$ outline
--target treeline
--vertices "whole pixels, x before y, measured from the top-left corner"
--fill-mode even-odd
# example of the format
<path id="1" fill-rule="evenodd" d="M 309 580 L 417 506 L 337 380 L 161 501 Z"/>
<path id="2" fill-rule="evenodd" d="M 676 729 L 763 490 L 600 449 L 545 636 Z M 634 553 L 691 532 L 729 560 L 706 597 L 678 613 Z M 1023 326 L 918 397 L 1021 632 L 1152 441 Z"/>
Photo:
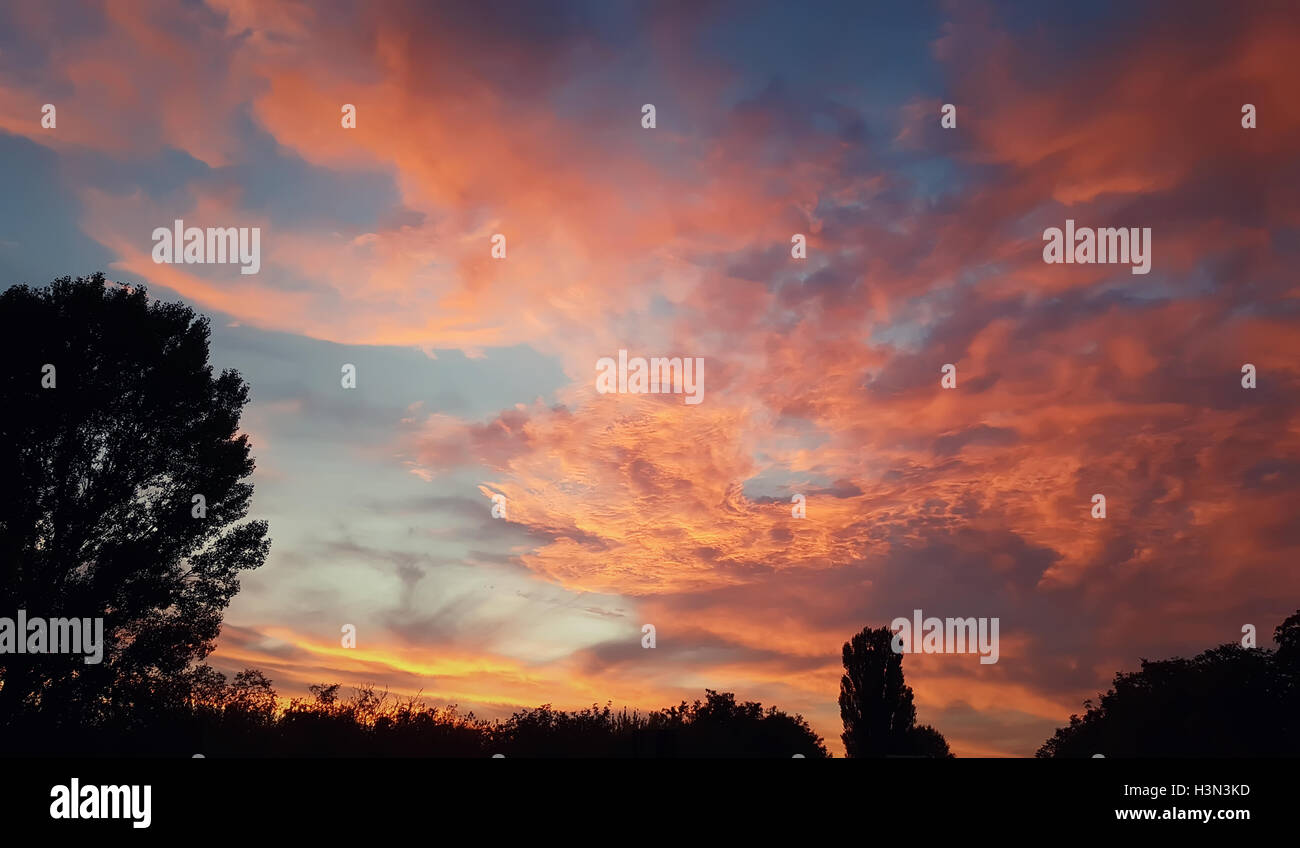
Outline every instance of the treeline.
<path id="1" fill-rule="evenodd" d="M 1141 662 L 1140 671 L 1116 674 L 1111 689 L 1095 702 L 1087 702 L 1084 716 L 1072 715 L 1068 726 L 1060 729 L 1036 752 L 1038 757 L 1208 757 L 1300 757 L 1300 609 L 1274 629 L 1275 650 L 1227 643 L 1193 657 Z"/>
<path id="2" fill-rule="evenodd" d="M 258 670 L 246 669 L 231 680 L 205 664 L 187 674 L 188 693 L 178 702 L 134 703 L 125 711 L 105 704 L 97 720 L 87 722 L 85 715 L 65 722 L 37 713 L 0 727 L 0 752 L 10 755 L 87 756 L 389 757 L 645 757 L 828 757 L 827 747 L 802 717 L 753 702 L 738 702 L 733 694 L 706 690 L 706 699 L 645 713 L 594 705 L 577 711 L 557 710 L 548 705 L 517 711 L 506 720 L 485 720 L 451 706 L 433 708 L 417 697 L 401 699 L 368 685 L 356 689 L 346 698 L 340 697 L 340 684 L 310 686 L 311 695 L 281 706 L 270 681 Z"/>

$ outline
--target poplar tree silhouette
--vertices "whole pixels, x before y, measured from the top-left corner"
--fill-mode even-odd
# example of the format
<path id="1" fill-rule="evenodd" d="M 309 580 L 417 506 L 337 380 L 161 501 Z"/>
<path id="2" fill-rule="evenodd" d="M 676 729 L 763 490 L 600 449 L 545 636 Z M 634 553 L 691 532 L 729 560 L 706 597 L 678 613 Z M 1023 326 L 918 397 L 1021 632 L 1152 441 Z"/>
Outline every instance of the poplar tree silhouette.
<path id="1" fill-rule="evenodd" d="M 95 618 L 104 618 L 102 663 L 86 665 L 83 654 L 0 653 L 0 722 L 36 717 L 71 724 L 92 723 L 110 713 L 139 715 L 146 704 L 187 683 L 187 670 L 213 649 L 225 608 L 239 587 L 237 573 L 262 565 L 270 547 L 265 521 L 244 521 L 254 487 L 247 481 L 254 468 L 247 437 L 236 433 L 249 388 L 234 370 L 215 375 L 209 363 L 209 321 L 182 304 L 150 301 L 144 288 L 105 283 L 102 273 L 86 278 L 61 278 L 44 287 L 13 286 L 0 298 L 0 540 L 0 616 Z"/>
<path id="2" fill-rule="evenodd" d="M 917 726 L 912 690 L 905 683 L 902 667 L 902 654 L 893 652 L 891 642 L 893 637 L 888 627 L 864 629 L 843 645 L 842 655 L 845 672 L 841 680 L 839 703 L 844 730 L 841 736 L 848 757 L 918 756 L 951 757 L 948 745 L 942 734 L 929 725 Z"/>

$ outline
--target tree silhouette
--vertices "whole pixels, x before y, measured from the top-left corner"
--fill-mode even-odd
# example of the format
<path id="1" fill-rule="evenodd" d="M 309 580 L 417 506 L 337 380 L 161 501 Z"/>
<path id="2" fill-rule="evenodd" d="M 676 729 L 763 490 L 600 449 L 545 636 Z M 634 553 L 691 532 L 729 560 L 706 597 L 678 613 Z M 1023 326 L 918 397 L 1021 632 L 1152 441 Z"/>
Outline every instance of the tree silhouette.
<path id="1" fill-rule="evenodd" d="M 1072 715 L 1068 726 L 1060 729 L 1036 752 L 1038 757 L 1091 757 L 1098 753 L 1108 757 L 1260 757 L 1300 755 L 1300 610 L 1275 629 L 1276 650 L 1248 648 L 1232 642 L 1206 651 L 1189 660 L 1181 658 L 1156 661 L 1141 660 L 1140 671 L 1116 674 L 1111 688 L 1095 705 L 1089 700 L 1085 716 Z"/>
<path id="2" fill-rule="evenodd" d="M 94 725 L 69 725 L 52 734 L 0 735 L 0 751 L 6 754 L 145 755 L 203 754 L 208 757 L 341 756 L 396 757 L 486 757 L 497 754 L 512 758 L 790 757 L 823 758 L 829 756 L 821 739 L 800 716 L 752 702 L 738 702 L 733 694 L 706 690 L 706 699 L 646 713 L 595 706 L 569 711 L 543 707 L 519 709 L 507 719 L 487 721 L 454 706 L 428 707 L 418 696 L 399 700 L 371 685 L 359 686 L 347 700 L 339 697 L 339 683 L 309 686 L 312 699 L 296 698 L 282 708 L 269 679 L 256 669 L 245 669 L 233 679 L 203 664 L 188 673 L 192 676 L 185 701 L 115 714 Z"/>
<path id="3" fill-rule="evenodd" d="M 30 617 L 103 618 L 103 662 L 87 665 L 82 654 L 0 654 L 0 721 L 34 716 L 69 723 L 93 722 L 112 710 L 139 712 L 159 697 L 202 687 L 206 678 L 189 667 L 212 650 L 226 605 L 238 590 L 238 572 L 261 566 L 269 550 L 265 521 L 244 521 L 253 489 L 247 481 L 254 467 L 247 438 L 236 433 L 249 388 L 235 371 L 211 373 L 208 322 L 182 304 L 150 302 L 144 289 L 109 284 L 100 273 L 88 278 L 60 278 L 42 289 L 16 285 L 0 295 L 0 409 L 0 615 L 12 616 L 21 608 Z M 248 680 L 248 698 L 256 700 L 256 681 Z"/>
<path id="4" fill-rule="evenodd" d="M 395 702 L 369 685 L 342 702 L 338 683 L 311 686 L 312 701 L 296 699 L 282 708 L 267 676 L 247 668 L 232 679 L 200 662 L 213 648 L 225 608 L 239 587 L 238 572 L 262 565 L 269 549 L 265 522 L 245 521 L 252 492 L 249 443 L 236 431 L 249 389 L 233 370 L 214 376 L 208 361 L 208 322 L 183 305 L 150 302 L 144 289 L 109 284 L 99 275 L 58 279 L 45 288 L 14 286 L 0 295 L 0 401 L 6 414 L 0 418 L 0 617 L 24 609 L 30 618 L 103 618 L 103 662 L 86 665 L 83 654 L 0 653 L 0 751 L 33 753 L 122 754 L 454 756 L 828 756 L 823 743 L 802 717 L 707 689 L 705 700 L 645 714 L 594 707 L 583 710 L 523 709 L 504 721 L 489 722 L 417 701 Z"/>
<path id="5" fill-rule="evenodd" d="M 492 743 L 496 751 L 512 757 L 727 757 L 731 758 L 774 757 L 792 758 L 796 753 L 808 758 L 828 757 L 823 741 L 800 715 L 791 716 L 774 707 L 764 708 L 757 702 L 737 702 L 734 694 L 706 689 L 706 701 L 687 702 L 643 715 L 636 712 L 614 712 L 608 705 L 569 712 L 552 709 L 549 705 L 519 711 L 493 730 Z"/>
<path id="6" fill-rule="evenodd" d="M 892 634 L 888 627 L 864 629 L 843 645 L 842 656 L 845 672 L 841 679 L 839 702 L 844 729 L 841 737 L 848 757 L 914 756 L 951 757 L 948 745 L 942 734 L 929 725 L 916 726 L 912 689 L 905 684 L 902 668 L 902 654 L 892 651 Z"/>

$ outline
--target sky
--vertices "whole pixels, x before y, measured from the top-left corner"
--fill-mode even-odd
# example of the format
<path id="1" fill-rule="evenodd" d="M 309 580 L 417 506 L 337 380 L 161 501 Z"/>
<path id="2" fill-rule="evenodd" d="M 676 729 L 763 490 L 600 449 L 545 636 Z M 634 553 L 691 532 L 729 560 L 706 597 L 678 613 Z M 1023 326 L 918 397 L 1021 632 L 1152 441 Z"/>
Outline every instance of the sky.
<path id="1" fill-rule="evenodd" d="M 1190 655 L 1258 628 L 1260 646 L 1300 603 L 1300 277 L 1300 108 L 1295 89 L 1300 13 L 1294 4 L 1166 2 L 1068 4 L 687 2 L 422 3 L 217 0 L 119 4 L 18 1 L 0 10 L 0 286 L 103 272 L 212 317 L 212 363 L 239 370 L 252 389 L 242 423 L 257 462 L 252 517 L 268 520 L 273 544 L 265 566 L 244 576 L 210 663 L 227 672 L 260 667 L 285 697 L 320 682 L 367 683 L 498 718 L 524 706 L 662 708 L 718 689 L 804 715 L 838 756 L 840 646 L 859 630 L 913 615 L 999 619 L 999 662 L 953 653 L 905 655 L 920 722 L 936 726 L 959 756 L 1026 756 L 1139 659 Z M 260 227 L 261 266 L 154 263 L 152 232 L 178 219 L 193 227 Z M 1045 263 L 1043 232 L 1070 219 L 1080 227 L 1150 227 L 1151 266 Z M 702 357 L 704 396 L 597 392 L 597 362 L 618 355 Z"/>

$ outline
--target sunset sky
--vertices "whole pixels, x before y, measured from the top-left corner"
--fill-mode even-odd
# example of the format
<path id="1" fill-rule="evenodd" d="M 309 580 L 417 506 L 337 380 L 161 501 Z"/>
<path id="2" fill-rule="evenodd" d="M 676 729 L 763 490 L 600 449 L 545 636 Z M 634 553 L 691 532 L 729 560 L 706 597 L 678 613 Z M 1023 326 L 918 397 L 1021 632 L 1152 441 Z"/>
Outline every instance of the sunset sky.
<path id="1" fill-rule="evenodd" d="M 20 0 L 0 7 L 0 287 L 101 271 L 211 316 L 213 365 L 238 369 L 252 389 L 243 420 L 257 463 L 252 517 L 267 519 L 273 544 L 265 567 L 245 575 L 210 663 L 229 673 L 256 666 L 288 697 L 317 682 L 372 683 L 495 718 L 522 706 L 659 708 L 718 689 L 804 715 L 838 756 L 840 647 L 855 631 L 913 615 L 1000 618 L 1000 661 L 982 666 L 975 655 L 907 655 L 920 720 L 942 731 L 957 755 L 1026 756 L 1138 659 L 1193 654 L 1258 627 L 1261 647 L 1300 600 L 1300 7 L 1293 3 L 558 2 L 332 3 L 229 0 L 74 4 Z M 180 218 L 190 227 L 261 227 L 261 272 L 243 276 L 236 265 L 155 265 L 151 232 Z M 1135 276 L 1128 265 L 1046 265 L 1042 232 L 1069 219 L 1082 226 L 1152 228 L 1152 272 Z M 619 353 L 704 358 L 704 398 L 596 393 L 596 360 Z M 807 259 L 791 258 L 791 235 L 807 236 Z M 342 104 L 356 105 L 357 128 L 340 127 Z M 493 234 L 507 236 L 507 259 L 491 258 Z M 1258 388 L 1241 387 L 1242 364 L 1257 367 Z M 506 495 L 508 518 L 492 518 L 492 494 Z M 343 364 L 356 365 L 357 389 L 340 386 Z M 942 104 L 956 105 L 956 128 L 940 127 Z M 939 386 L 946 363 L 957 366 L 957 389 Z M 357 626 L 357 647 L 340 646 L 342 625 Z M 40 126 L 44 103 L 57 106 L 57 127 Z M 1093 494 L 1106 495 L 1107 518 L 1091 517 Z M 1256 106 L 1257 128 L 1242 128 L 1242 104 Z M 806 495 L 806 518 L 791 517 L 792 495 Z M 642 128 L 642 105 L 655 104 L 656 128 Z M 656 626 L 656 648 L 642 648 L 642 625 Z"/>

